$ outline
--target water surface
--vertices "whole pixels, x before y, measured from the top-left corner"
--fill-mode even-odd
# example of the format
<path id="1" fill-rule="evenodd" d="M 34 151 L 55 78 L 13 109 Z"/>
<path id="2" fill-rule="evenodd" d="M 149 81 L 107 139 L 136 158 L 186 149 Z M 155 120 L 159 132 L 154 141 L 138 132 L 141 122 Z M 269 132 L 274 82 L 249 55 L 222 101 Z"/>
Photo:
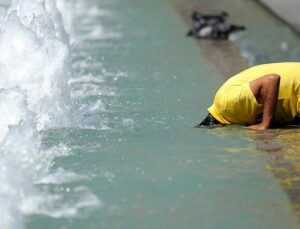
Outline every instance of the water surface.
<path id="1" fill-rule="evenodd" d="M 64 229 L 99 228 L 246 228 L 298 228 L 299 224 L 294 205 L 289 204 L 292 199 L 285 188 L 281 167 L 290 172 L 290 164 L 280 164 L 282 156 L 289 160 L 296 157 L 297 145 L 288 137 L 298 132 L 294 130 L 275 130 L 268 133 L 260 133 L 236 126 L 211 129 L 197 129 L 193 128 L 206 114 L 205 109 L 209 106 L 215 91 L 222 82 L 222 77 L 215 68 L 199 50 L 193 40 L 185 38 L 186 27 L 167 0 L 142 1 L 136 0 L 77 1 L 58 1 L 58 7 L 62 12 L 65 28 L 69 35 L 69 54 L 64 67 L 69 68 L 69 99 L 65 111 L 72 120 L 57 122 L 38 131 L 41 141 L 39 152 L 49 149 L 60 154 L 51 160 L 47 157 L 42 160 L 49 164 L 48 170 L 37 180 L 27 181 L 34 197 L 40 197 L 42 203 L 32 210 L 27 208 L 9 212 L 9 216 L 14 217 L 17 212 L 20 216 L 20 223 L 7 228 L 60 228 Z M 25 178 L 20 178 L 20 186 L 24 188 Z M 32 206 L 28 200 L 37 200 L 26 196 L 27 206 Z M 291 151 L 289 158 L 284 154 Z M 11 204 L 18 203 L 12 200 Z"/>

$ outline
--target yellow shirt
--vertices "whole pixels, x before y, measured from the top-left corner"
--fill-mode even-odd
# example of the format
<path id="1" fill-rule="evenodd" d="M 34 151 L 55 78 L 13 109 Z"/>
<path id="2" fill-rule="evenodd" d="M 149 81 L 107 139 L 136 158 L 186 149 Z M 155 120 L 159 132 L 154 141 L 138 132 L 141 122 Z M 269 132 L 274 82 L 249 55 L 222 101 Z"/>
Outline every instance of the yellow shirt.
<path id="1" fill-rule="evenodd" d="M 250 82 L 265 75 L 272 74 L 276 74 L 281 76 L 279 93 L 277 106 L 274 119 L 274 122 L 278 124 L 284 124 L 293 121 L 299 114 L 299 107 L 300 103 L 299 99 L 300 95 L 300 62 L 291 63 L 276 63 L 260 65 L 252 67 L 232 77 L 224 83 L 216 93 L 213 104 L 208 110 L 218 121 L 224 124 L 239 124 L 246 125 L 253 124 L 258 115 L 262 114 L 262 106 L 258 104 L 250 88 Z"/>

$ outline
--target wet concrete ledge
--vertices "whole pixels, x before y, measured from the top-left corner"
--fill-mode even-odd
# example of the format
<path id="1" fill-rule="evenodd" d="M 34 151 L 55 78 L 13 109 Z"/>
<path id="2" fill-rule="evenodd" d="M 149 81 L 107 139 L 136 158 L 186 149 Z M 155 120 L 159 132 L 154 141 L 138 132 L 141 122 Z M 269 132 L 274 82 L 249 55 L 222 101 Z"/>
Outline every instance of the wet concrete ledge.
<path id="1" fill-rule="evenodd" d="M 299 17 L 300 11 L 300 1 L 298 0 L 256 0 L 260 3 L 285 22 L 297 32 L 300 34 L 300 15 Z"/>

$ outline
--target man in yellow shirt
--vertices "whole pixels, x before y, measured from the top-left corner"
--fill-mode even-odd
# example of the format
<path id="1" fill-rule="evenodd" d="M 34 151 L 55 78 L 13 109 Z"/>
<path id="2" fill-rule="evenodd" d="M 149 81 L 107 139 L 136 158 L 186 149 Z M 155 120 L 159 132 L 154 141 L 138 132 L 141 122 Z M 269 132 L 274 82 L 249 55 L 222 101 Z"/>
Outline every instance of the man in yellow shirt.
<path id="1" fill-rule="evenodd" d="M 209 115 L 197 126 L 208 126 L 214 124 L 238 124 L 247 126 L 252 129 L 258 130 L 262 130 L 270 128 L 275 125 L 283 125 L 295 122 L 299 118 L 300 94 L 300 63 L 294 63 L 278 63 L 259 65 L 248 69 L 232 77 L 226 81 L 216 93 L 213 104 L 208 109 Z"/>

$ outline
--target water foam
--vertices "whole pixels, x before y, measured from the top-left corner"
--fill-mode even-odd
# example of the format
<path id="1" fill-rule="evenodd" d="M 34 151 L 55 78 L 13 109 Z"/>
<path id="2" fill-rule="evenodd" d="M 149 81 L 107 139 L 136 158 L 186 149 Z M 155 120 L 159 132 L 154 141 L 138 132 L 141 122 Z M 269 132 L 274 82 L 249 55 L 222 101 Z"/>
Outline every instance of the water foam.
<path id="1" fill-rule="evenodd" d="M 46 1 L 43 3 L 52 2 L 52 4 L 42 4 L 43 1 L 35 1 L 23 0 L 13 4 L 9 10 L 5 24 L 0 37 L 0 73 L 1 77 L 0 84 L 0 88 L 7 88 L 18 87 L 26 93 L 29 109 L 37 113 L 38 128 L 41 129 L 48 127 L 60 125 L 67 121 L 66 108 L 69 103 L 67 59 L 68 61 L 68 49 L 67 36 L 57 21 L 59 20 L 52 1 Z M 55 12 L 50 14 L 48 11 Z"/>
<path id="2" fill-rule="evenodd" d="M 85 188 L 74 188 L 73 193 L 77 194 L 76 200 L 64 204 L 63 195 L 53 195 L 43 192 L 37 188 L 35 184 L 60 184 L 88 178 L 60 169 L 53 171 L 52 167 L 56 156 L 67 155 L 65 146 L 59 146 L 49 149 L 43 149 L 41 138 L 41 130 L 48 128 L 65 126 L 70 123 L 69 114 L 71 105 L 68 82 L 69 78 L 69 38 L 64 29 L 61 16 L 53 0 L 15 0 L 5 14 L 0 17 L 5 18 L 1 24 L 0 45 L 0 184 L 0 228 L 7 229 L 19 229 L 24 227 L 24 215 L 31 214 L 42 214 L 54 217 L 74 217 L 82 208 L 99 206 L 101 202 Z"/>

